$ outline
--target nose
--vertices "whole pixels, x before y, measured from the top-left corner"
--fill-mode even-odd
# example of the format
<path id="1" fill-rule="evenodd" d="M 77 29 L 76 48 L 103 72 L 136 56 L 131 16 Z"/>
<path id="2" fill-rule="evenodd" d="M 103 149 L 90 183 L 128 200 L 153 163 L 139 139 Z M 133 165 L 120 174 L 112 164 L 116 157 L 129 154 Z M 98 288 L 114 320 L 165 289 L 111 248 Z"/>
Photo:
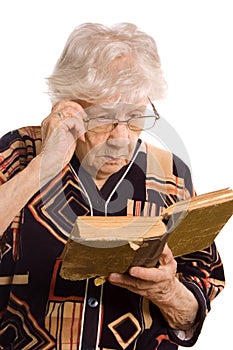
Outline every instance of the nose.
<path id="1" fill-rule="evenodd" d="M 129 133 L 130 131 L 127 125 L 124 121 L 119 121 L 117 125 L 111 132 L 108 139 L 108 143 L 113 146 L 120 148 L 126 146 L 130 144 Z"/>
<path id="2" fill-rule="evenodd" d="M 119 120 L 118 119 L 117 124 L 112 131 L 111 134 L 114 137 L 118 137 L 120 136 L 122 138 L 126 137 L 127 139 L 129 136 L 129 131 L 130 131 L 128 127 L 127 123 L 128 122 Z"/>

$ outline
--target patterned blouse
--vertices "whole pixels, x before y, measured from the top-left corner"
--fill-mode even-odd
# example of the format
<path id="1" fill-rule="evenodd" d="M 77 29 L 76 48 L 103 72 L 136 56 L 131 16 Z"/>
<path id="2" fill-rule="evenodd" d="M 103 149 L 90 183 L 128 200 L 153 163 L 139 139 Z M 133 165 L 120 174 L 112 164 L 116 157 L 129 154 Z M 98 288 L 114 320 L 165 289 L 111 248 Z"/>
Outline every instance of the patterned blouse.
<path id="1" fill-rule="evenodd" d="M 0 286 L 0 349 L 31 350 L 45 349 L 70 350 L 78 349 L 87 350 L 93 349 L 106 350 L 176 350 L 178 345 L 191 346 L 197 341 L 206 315 L 210 308 L 210 303 L 224 287 L 224 274 L 221 260 L 214 244 L 206 249 L 178 258 L 177 277 L 195 296 L 199 304 L 199 310 L 193 328 L 186 332 L 173 329 L 168 325 L 158 307 L 146 299 L 134 293 L 106 282 L 99 286 L 94 285 L 92 278 L 79 281 L 73 281 L 62 278 L 59 273 L 62 261 L 61 255 L 77 216 L 84 215 L 159 215 L 164 208 L 177 201 L 189 198 L 194 195 L 189 169 L 178 157 L 168 152 L 146 144 L 139 140 L 132 161 L 116 173 L 109 177 L 103 187 L 99 190 L 88 173 L 84 170 L 75 156 L 65 168 L 29 200 L 27 204 L 15 218 L 1 239 Z M 41 127 L 26 127 L 11 132 L 0 138 L 0 184 L 3 184 L 25 168 L 32 159 L 41 151 Z"/>

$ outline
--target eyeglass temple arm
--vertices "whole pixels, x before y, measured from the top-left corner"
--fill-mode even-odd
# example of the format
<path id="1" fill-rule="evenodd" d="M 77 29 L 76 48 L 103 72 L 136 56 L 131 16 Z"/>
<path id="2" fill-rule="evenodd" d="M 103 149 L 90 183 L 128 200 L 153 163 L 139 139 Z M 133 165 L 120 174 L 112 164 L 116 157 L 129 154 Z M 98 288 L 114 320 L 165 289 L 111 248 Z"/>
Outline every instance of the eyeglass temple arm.
<path id="1" fill-rule="evenodd" d="M 154 113 L 156 117 L 156 121 L 157 120 L 161 117 L 160 116 L 155 107 L 153 103 L 149 97 L 148 95 L 148 99 L 152 107 Z"/>

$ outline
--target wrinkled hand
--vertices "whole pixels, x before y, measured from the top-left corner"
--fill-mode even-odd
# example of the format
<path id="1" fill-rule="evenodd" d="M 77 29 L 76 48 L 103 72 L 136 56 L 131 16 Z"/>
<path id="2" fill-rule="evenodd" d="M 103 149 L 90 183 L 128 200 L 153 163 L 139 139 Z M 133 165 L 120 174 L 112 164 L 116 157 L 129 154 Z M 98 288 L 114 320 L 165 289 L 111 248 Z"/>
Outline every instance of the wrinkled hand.
<path id="1" fill-rule="evenodd" d="M 83 120 L 86 116 L 82 106 L 77 103 L 72 101 L 65 100 L 54 105 L 50 114 L 47 118 L 43 120 L 41 127 L 42 137 L 42 149 L 40 157 L 42 157 L 41 168 L 41 182 L 46 181 L 51 177 L 55 176 L 58 172 L 62 170 L 70 160 L 75 150 L 77 138 L 78 139 L 85 141 L 84 135 L 85 131 Z"/>
<path id="2" fill-rule="evenodd" d="M 109 277 L 109 282 L 138 294 L 148 299 L 159 307 L 164 317 L 172 328 L 182 330 L 189 330 L 194 324 L 198 309 L 198 303 L 193 293 L 186 288 L 176 277 L 176 272 L 177 264 L 170 249 L 166 245 L 160 259 L 160 264 L 158 268 L 131 267 L 128 274 L 120 274 L 112 273 Z"/>
<path id="3" fill-rule="evenodd" d="M 116 285 L 127 289 L 138 294 L 147 298 L 155 303 L 159 304 L 164 301 L 165 302 L 173 295 L 177 285 L 176 272 L 177 264 L 174 258 L 170 249 L 166 245 L 159 261 L 160 263 L 159 267 L 155 268 L 133 267 L 129 269 L 129 274 L 121 274 L 113 273 L 109 275 L 109 282 Z"/>

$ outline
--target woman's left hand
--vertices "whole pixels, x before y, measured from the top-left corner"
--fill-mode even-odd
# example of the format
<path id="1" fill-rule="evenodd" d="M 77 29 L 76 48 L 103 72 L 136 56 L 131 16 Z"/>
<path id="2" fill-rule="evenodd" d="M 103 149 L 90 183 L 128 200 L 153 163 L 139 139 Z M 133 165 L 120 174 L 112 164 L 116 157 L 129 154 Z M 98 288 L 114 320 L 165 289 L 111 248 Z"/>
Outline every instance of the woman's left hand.
<path id="1" fill-rule="evenodd" d="M 167 299 L 169 295 L 172 295 L 176 286 L 176 272 L 177 264 L 174 258 L 170 249 L 166 245 L 162 254 L 159 261 L 160 264 L 159 267 L 152 268 L 138 267 L 131 267 L 128 274 L 123 274 L 113 273 L 109 275 L 109 281 L 111 283 L 127 289 L 133 292 L 141 295 L 151 300 L 152 300 L 155 304 L 157 300 L 159 303 L 163 300 Z"/>
<path id="2" fill-rule="evenodd" d="M 148 299 L 153 303 L 158 306 L 164 317 L 172 328 L 182 330 L 189 330 L 193 325 L 195 321 L 198 309 L 198 303 L 193 293 L 182 284 L 176 276 L 176 272 L 177 264 L 169 247 L 166 245 L 161 256 L 159 261 L 160 265 L 154 268 L 136 267 L 131 267 L 128 274 L 121 274 L 113 273 L 109 275 L 109 282 L 120 287 L 125 288 Z"/>

